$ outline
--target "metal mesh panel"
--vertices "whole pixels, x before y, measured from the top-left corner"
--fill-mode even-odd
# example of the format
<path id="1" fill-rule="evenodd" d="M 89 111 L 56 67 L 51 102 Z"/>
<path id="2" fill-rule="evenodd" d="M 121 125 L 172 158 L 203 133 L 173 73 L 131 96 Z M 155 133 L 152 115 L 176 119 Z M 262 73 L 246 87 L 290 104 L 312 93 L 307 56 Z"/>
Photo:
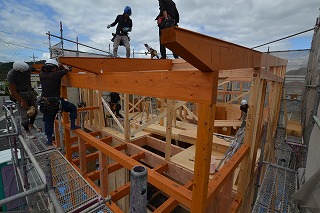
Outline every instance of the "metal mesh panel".
<path id="1" fill-rule="evenodd" d="M 271 208 L 276 212 L 282 213 L 285 212 L 298 212 L 297 206 L 291 199 L 296 190 L 297 180 L 297 176 L 296 172 L 280 167 L 273 165 L 268 165 L 264 179 L 260 188 L 258 196 L 252 212 L 254 213 L 267 212 L 271 212 Z"/>
<path id="2" fill-rule="evenodd" d="M 51 162 L 52 173 L 53 177 L 53 184 L 56 193 L 61 205 L 66 212 L 76 209 L 81 206 L 93 200 L 98 200 L 98 195 L 93 189 L 83 178 L 61 154 L 60 152 L 56 151 L 50 152 L 35 156 L 41 167 L 44 169 L 44 163 L 43 159 L 49 158 Z"/>
<path id="3" fill-rule="evenodd" d="M 24 137 L 26 143 L 28 147 L 32 153 L 33 154 L 34 154 L 48 150 L 48 147 L 44 144 L 46 144 L 47 140 L 44 134 L 35 130 L 31 129 L 30 128 L 30 132 L 26 133 L 24 133 L 28 136 Z"/>

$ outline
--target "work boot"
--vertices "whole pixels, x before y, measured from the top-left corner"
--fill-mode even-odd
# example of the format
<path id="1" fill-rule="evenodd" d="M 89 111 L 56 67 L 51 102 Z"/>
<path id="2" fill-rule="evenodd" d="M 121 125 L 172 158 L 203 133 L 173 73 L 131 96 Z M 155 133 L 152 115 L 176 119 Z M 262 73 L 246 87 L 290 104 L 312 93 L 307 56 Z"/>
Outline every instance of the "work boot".
<path id="1" fill-rule="evenodd" d="M 49 146 L 53 146 L 52 140 L 53 142 L 52 137 L 48 137 L 47 135 L 47 141 L 46 145 Z"/>
<path id="2" fill-rule="evenodd" d="M 73 130 L 81 128 L 81 127 L 76 125 L 75 123 L 75 119 L 71 119 L 71 127 L 70 125 L 71 130 Z"/>

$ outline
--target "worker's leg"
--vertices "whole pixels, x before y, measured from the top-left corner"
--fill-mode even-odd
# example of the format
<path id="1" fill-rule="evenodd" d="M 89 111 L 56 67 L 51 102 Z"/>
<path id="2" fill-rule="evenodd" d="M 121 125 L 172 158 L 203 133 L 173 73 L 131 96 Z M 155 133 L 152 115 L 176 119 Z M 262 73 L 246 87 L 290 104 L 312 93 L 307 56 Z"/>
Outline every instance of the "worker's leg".
<path id="1" fill-rule="evenodd" d="M 159 39 L 160 47 L 161 59 L 166 59 L 166 50 L 165 45 L 164 47 L 161 43 L 161 30 L 164 28 L 159 28 Z"/>
<path id="2" fill-rule="evenodd" d="M 126 58 L 130 58 L 130 43 L 128 37 L 129 36 L 120 36 L 122 37 L 122 41 L 126 49 Z"/>
<path id="3" fill-rule="evenodd" d="M 81 128 L 75 124 L 75 122 L 77 118 L 77 110 L 76 106 L 72 103 L 64 100 L 63 98 L 61 101 L 63 111 L 68 112 L 69 112 L 70 122 L 70 128 L 72 129 L 76 129 Z"/>
<path id="4" fill-rule="evenodd" d="M 117 35 L 114 40 L 113 47 L 113 57 L 117 57 L 117 53 L 119 45 L 121 40 L 121 36 Z"/>
<path id="5" fill-rule="evenodd" d="M 47 145 L 52 145 L 52 138 L 54 127 L 54 122 L 56 114 L 54 113 L 50 114 L 46 113 L 44 113 L 43 118 L 45 129 L 45 134 L 47 137 Z"/>
<path id="6" fill-rule="evenodd" d="M 29 129 L 29 118 L 27 114 L 27 109 L 21 106 L 22 105 L 18 102 L 17 101 L 17 106 L 19 113 L 21 117 L 21 127 L 22 125 L 27 132 Z M 20 96 L 28 103 L 26 94 L 22 93 L 20 93 Z"/>
<path id="7" fill-rule="evenodd" d="M 34 123 L 37 115 L 38 113 L 38 107 L 36 102 L 36 98 L 34 92 L 30 92 L 28 96 L 28 106 L 33 106 L 35 107 L 35 111 L 34 115 L 30 116 L 30 126 L 33 126 Z"/>

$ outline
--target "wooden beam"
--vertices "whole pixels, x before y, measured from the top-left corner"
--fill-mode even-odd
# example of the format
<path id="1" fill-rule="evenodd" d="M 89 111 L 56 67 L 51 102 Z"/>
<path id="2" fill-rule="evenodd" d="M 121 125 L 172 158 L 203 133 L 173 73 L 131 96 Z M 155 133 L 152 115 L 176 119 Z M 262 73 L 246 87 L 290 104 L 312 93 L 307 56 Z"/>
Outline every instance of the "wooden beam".
<path id="1" fill-rule="evenodd" d="M 178 200 L 181 203 L 189 208 L 191 207 L 191 191 L 178 184 L 171 180 L 156 172 L 151 169 L 148 169 L 148 181 L 153 185 L 164 192 Z M 139 162 L 133 159 L 121 152 L 108 145 L 103 143 L 98 139 L 79 129 L 73 131 L 77 136 L 84 140 L 85 140 L 103 153 L 110 157 L 117 162 L 118 162 L 127 169 L 130 170 L 135 166 L 141 165 Z M 63 124 L 65 128 L 70 129 L 70 125 Z"/>
<path id="2" fill-rule="evenodd" d="M 162 30 L 161 43 L 168 48 L 180 56 L 202 72 L 217 70 L 264 67 L 269 66 L 277 66 L 286 65 L 287 61 L 268 54 L 264 54 L 260 52 L 238 45 L 201 34 L 178 27 L 173 27 Z"/>
<path id="3" fill-rule="evenodd" d="M 59 57 L 59 62 L 82 70 L 82 71 L 86 71 L 98 74 L 113 72 L 125 72 L 138 71 L 136 70 L 143 71 L 148 71 L 167 70 L 171 70 L 172 66 L 172 60 L 156 60 L 140 58 L 129 58 L 131 59 L 123 58 L 106 58 L 98 57 L 100 58 L 88 57 Z M 90 61 L 90 63 L 87 62 Z"/>
<path id="4" fill-rule="evenodd" d="M 153 212 L 156 213 L 165 213 L 163 212 L 167 213 L 172 212 L 174 209 L 175 208 L 179 205 L 179 202 L 173 198 L 171 197 L 169 198 L 159 207 Z M 194 182 L 190 181 L 183 186 L 191 190 L 193 185 L 193 183 Z"/>
<path id="5" fill-rule="evenodd" d="M 72 87 L 94 89 L 104 91 L 114 91 L 122 93 L 134 94 L 144 96 L 163 98 L 168 98 L 174 100 L 181 100 L 202 103 L 210 103 L 212 98 L 208 94 L 214 89 L 212 83 L 214 77 L 214 73 L 202 73 L 198 71 L 169 71 L 143 72 L 139 71 L 122 73 L 118 72 L 114 72 L 103 74 L 81 74 L 75 73 L 80 70 L 75 69 L 62 79 L 62 85 Z M 89 60 L 84 60 L 88 63 L 92 62 Z"/>
<path id="6" fill-rule="evenodd" d="M 118 188 L 112 192 L 110 194 L 111 198 L 112 196 L 112 201 L 115 202 L 116 202 L 130 193 L 130 182 Z"/>
<path id="7" fill-rule="evenodd" d="M 232 175 L 235 170 L 239 165 L 244 158 L 245 157 L 246 157 L 249 151 L 249 146 L 247 145 L 242 145 L 240 148 L 231 158 L 218 172 L 214 174 L 214 178 L 211 179 L 208 185 L 208 201 L 212 200 L 213 198 L 217 196 L 221 188 L 227 179 L 228 177 L 232 176 Z"/>

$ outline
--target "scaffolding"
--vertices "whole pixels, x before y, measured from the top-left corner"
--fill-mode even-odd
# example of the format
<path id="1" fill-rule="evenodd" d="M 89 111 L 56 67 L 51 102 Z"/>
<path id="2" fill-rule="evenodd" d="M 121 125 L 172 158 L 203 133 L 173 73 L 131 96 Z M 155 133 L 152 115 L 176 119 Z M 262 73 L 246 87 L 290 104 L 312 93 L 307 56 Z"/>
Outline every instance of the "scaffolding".
<path id="1" fill-rule="evenodd" d="M 45 145 L 47 140 L 42 132 L 36 131 L 38 130 L 32 127 L 28 133 L 20 129 L 19 118 L 13 116 L 9 110 L 5 105 L 6 115 L 6 123 L 8 134 L 0 136 L 8 138 L 12 152 L 15 175 L 19 191 L 19 193 L 13 196 L 0 201 L 1 205 L 14 201 L 19 203 L 18 210 L 22 212 L 50 212 L 51 209 L 57 212 L 112 212 L 104 203 L 111 198 L 102 198 L 73 166 L 66 159 L 59 150 L 53 147 L 48 147 Z M 20 160 L 17 156 L 20 149 Z"/>

